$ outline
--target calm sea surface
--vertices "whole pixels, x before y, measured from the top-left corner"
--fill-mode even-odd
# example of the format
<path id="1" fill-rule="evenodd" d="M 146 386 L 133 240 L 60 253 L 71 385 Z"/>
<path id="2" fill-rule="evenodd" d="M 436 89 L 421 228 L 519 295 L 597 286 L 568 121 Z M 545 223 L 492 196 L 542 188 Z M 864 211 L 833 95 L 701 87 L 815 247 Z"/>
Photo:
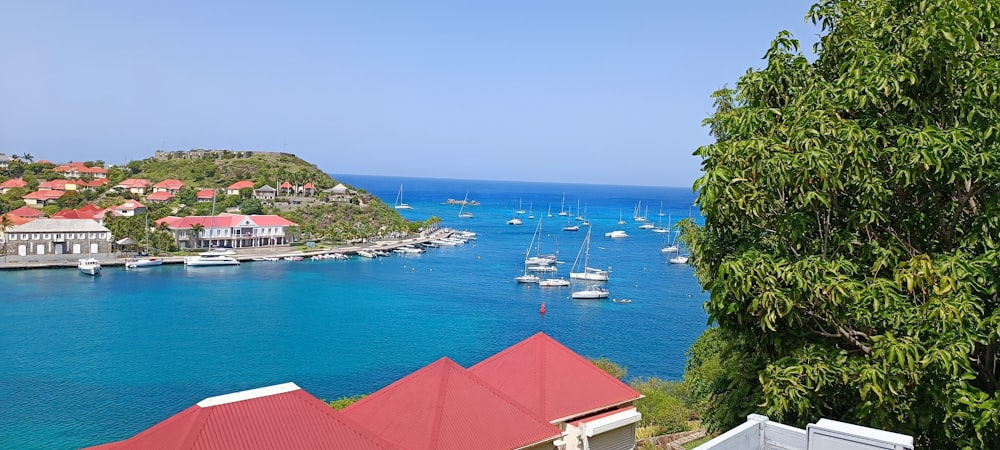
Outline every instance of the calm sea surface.
<path id="1" fill-rule="evenodd" d="M 478 232 L 478 240 L 456 247 L 432 249 L 421 255 L 366 260 L 245 263 L 237 267 L 186 268 L 180 265 L 130 271 L 112 267 L 94 279 L 72 269 L 0 272 L 0 448 L 74 448 L 127 438 L 207 397 L 291 381 L 323 400 L 372 392 L 445 355 L 467 367 L 541 330 L 582 355 L 610 358 L 626 366 L 630 377 L 681 378 L 685 351 L 707 326 L 702 304 L 706 299 L 689 266 L 668 264 L 660 251 L 665 235 L 639 229 L 631 218 L 638 201 L 653 222 L 689 217 L 694 196 L 689 188 L 579 185 L 335 175 L 340 180 L 373 193 L 392 205 L 402 183 L 404 200 L 415 208 L 401 213 L 414 221 L 439 216 L 444 226 Z M 587 231 L 561 232 L 566 223 L 577 224 L 577 201 L 593 225 L 590 266 L 611 267 L 610 296 L 631 299 L 632 304 L 569 299 L 569 288 L 542 288 L 515 284 L 538 219 L 543 221 L 542 253 L 558 251 L 563 264 L 557 275 L 567 276 Z M 467 208 L 475 217 L 458 219 L 459 206 L 442 204 L 448 198 L 462 199 L 467 195 L 482 205 Z M 519 226 L 506 225 L 519 205 L 538 217 Z M 619 228 L 631 237 L 612 241 L 603 233 Z M 570 218 L 558 216 L 564 194 Z M 543 301 L 548 314 L 537 313 Z M 617 225 L 620 213 L 628 223 Z"/>

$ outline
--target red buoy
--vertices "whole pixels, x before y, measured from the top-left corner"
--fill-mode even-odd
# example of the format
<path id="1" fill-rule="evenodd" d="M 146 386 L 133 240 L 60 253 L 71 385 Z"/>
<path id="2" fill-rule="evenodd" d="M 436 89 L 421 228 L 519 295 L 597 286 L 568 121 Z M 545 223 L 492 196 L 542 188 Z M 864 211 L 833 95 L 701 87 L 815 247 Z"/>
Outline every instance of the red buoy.
<path id="1" fill-rule="evenodd" d="M 539 312 L 539 313 L 544 315 L 546 312 L 546 307 L 544 302 L 542 302 Z"/>

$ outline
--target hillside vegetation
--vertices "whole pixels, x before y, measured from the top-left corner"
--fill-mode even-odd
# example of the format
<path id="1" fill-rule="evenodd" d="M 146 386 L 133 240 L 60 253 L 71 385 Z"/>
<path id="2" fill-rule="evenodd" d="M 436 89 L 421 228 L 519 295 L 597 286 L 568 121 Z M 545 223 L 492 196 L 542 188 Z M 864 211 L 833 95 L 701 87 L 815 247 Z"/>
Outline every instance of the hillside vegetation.
<path id="1" fill-rule="evenodd" d="M 164 159 L 150 158 L 130 162 L 127 166 L 131 172 L 129 176 L 160 181 L 167 179 L 178 179 L 190 186 L 206 187 L 224 187 L 241 180 L 253 180 L 258 187 L 267 184 L 276 188 L 284 181 L 298 186 L 311 182 L 320 190 L 331 188 L 338 183 L 313 164 L 289 154 L 267 153 L 254 153 L 245 157 L 239 152 L 222 151 L 210 153 L 200 158 L 182 158 Z"/>

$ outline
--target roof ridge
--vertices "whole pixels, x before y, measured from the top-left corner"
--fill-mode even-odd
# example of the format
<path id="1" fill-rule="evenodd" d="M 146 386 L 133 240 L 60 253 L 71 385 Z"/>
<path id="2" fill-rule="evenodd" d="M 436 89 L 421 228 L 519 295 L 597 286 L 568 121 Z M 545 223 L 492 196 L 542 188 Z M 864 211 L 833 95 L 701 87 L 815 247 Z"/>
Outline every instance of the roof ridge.
<path id="1" fill-rule="evenodd" d="M 446 356 L 432 364 L 441 364 L 445 372 L 440 381 L 437 398 L 435 399 L 434 410 L 434 415 L 430 431 L 430 439 L 427 441 L 434 444 L 435 448 L 440 437 L 440 432 L 445 403 L 445 400 L 452 372 L 456 367 L 463 370 L 463 368 Z"/>

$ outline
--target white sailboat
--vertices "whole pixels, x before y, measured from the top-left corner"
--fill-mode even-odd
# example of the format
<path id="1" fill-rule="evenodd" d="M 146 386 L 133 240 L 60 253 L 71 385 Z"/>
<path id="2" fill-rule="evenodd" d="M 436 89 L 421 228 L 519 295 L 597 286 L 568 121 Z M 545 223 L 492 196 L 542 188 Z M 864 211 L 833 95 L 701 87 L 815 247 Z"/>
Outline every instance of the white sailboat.
<path id="1" fill-rule="evenodd" d="M 623 225 L 626 223 L 623 219 L 622 214 L 622 210 L 620 207 L 620 215 L 618 223 L 619 225 Z"/>
<path id="2" fill-rule="evenodd" d="M 668 214 L 668 220 L 667 233 L 664 240 L 664 244 L 661 248 L 661 253 L 679 253 L 679 247 L 676 243 L 676 239 L 671 240 L 671 233 L 669 233 L 671 226 L 671 220 Z"/>
<path id="3" fill-rule="evenodd" d="M 533 273 L 529 273 L 528 255 L 535 244 L 535 240 L 539 237 L 541 226 L 541 221 L 539 221 L 535 231 L 525 253 L 525 259 L 523 263 L 524 270 L 522 275 L 514 278 L 519 283 L 538 283 L 541 279 Z"/>
<path id="4" fill-rule="evenodd" d="M 126 269 L 133 269 L 137 268 L 161 266 L 163 263 L 163 259 L 152 257 L 148 255 L 149 241 L 149 237 L 148 212 L 145 216 L 145 254 L 141 257 L 129 259 L 126 259 L 125 266 Z"/>
<path id="5" fill-rule="evenodd" d="M 569 214 L 570 213 L 565 210 L 565 192 L 562 197 L 562 202 L 560 208 L 560 212 L 557 214 L 560 216 L 568 216 Z"/>
<path id="6" fill-rule="evenodd" d="M 401 184 L 398 192 L 395 204 L 395 209 L 413 209 L 408 203 L 403 202 L 402 195 L 403 189 L 403 185 Z"/>
<path id="7" fill-rule="evenodd" d="M 585 286 L 582 290 L 571 292 L 571 298 L 576 299 L 600 299 L 609 297 L 609 292 L 605 286 L 600 285 Z"/>
<path id="8" fill-rule="evenodd" d="M 515 214 L 525 214 L 526 212 L 527 211 L 523 210 L 523 206 L 522 199 L 519 199 L 518 209 L 515 212 Z"/>
<path id="9" fill-rule="evenodd" d="M 533 211 L 533 202 L 531 201 L 529 202 L 528 219 L 534 219 L 536 218 L 532 211 Z"/>
<path id="10" fill-rule="evenodd" d="M 465 213 L 464 208 L 468 203 L 468 193 L 467 193 L 464 200 L 463 200 L 458 217 L 461 218 L 472 218 L 473 214 L 470 212 L 466 212 Z"/>
<path id="11" fill-rule="evenodd" d="M 609 278 L 609 272 L 604 270 L 589 267 L 589 254 L 591 232 L 589 228 L 587 233 L 572 267 L 570 273 L 570 278 L 594 281 L 607 281 Z"/>

